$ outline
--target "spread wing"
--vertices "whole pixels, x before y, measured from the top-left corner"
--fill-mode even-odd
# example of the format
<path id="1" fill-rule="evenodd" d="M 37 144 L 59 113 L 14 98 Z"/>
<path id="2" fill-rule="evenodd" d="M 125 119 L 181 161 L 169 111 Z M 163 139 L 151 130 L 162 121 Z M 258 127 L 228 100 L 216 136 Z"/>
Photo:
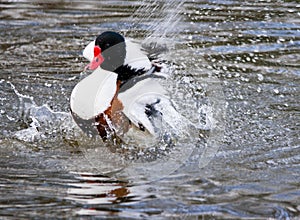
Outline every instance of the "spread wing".
<path id="1" fill-rule="evenodd" d="M 84 120 L 91 119 L 103 112 L 110 106 L 111 101 L 115 95 L 116 91 L 117 74 L 102 69 L 98 67 L 93 73 L 89 75 L 78 83 L 74 88 L 71 95 L 70 104 L 71 110 L 77 115 Z"/>
<path id="2" fill-rule="evenodd" d="M 127 40 L 125 41 L 126 47 L 126 57 L 124 63 L 124 65 L 128 65 L 131 68 L 137 70 L 135 71 L 142 70 L 149 70 L 151 67 L 152 66 L 150 61 L 145 53 L 139 44 L 135 43 L 131 40 Z"/>
<path id="3" fill-rule="evenodd" d="M 153 135 L 158 134 L 162 126 L 161 123 L 165 123 L 175 131 L 181 129 L 184 118 L 179 114 L 173 106 L 169 99 L 167 95 L 167 91 L 163 88 L 155 78 L 148 78 L 135 82 L 134 86 L 129 84 L 134 82 L 129 82 L 128 88 L 126 88 L 126 83 L 121 89 L 118 97 L 124 105 L 124 113 L 131 121 L 135 125 L 141 129 L 139 130 L 146 130 Z"/>
<path id="4" fill-rule="evenodd" d="M 155 127 L 153 124 L 152 119 L 148 116 L 155 115 L 159 116 L 159 113 L 155 111 L 155 104 L 161 101 L 167 99 L 166 94 L 167 94 L 163 87 L 153 78 L 148 78 L 135 82 L 132 80 L 127 83 L 123 85 L 119 92 L 118 98 L 123 102 L 124 108 L 123 112 L 131 121 L 134 124 L 141 129 L 147 129 L 151 134 L 155 134 Z M 135 86 L 132 86 L 133 82 Z"/>

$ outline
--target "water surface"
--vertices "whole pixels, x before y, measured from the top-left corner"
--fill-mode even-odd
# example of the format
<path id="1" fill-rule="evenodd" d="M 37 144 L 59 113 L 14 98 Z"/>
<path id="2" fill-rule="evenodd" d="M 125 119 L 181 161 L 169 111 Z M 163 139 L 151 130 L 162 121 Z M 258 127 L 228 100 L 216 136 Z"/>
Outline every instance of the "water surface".
<path id="1" fill-rule="evenodd" d="M 75 217 L 94 216 L 112 218 L 193 218 L 222 219 L 227 218 L 264 219 L 268 218 L 283 219 L 295 219 L 300 217 L 300 168 L 300 142 L 299 138 L 300 106 L 300 55 L 300 4 L 296 1 L 184 1 L 69 1 L 24 1 L 0 1 L 0 77 L 0 117 L 1 121 L 0 144 L 1 157 L 0 170 L 0 217 L 7 218 Z M 211 119 L 215 121 L 216 130 L 201 131 L 202 136 L 193 136 L 184 146 L 197 146 L 195 153 L 207 156 L 199 159 L 191 157 L 176 171 L 155 180 L 145 177 L 116 173 L 104 173 L 94 168 L 96 162 L 82 148 L 85 138 L 76 128 L 69 114 L 69 97 L 73 88 L 80 79 L 82 70 L 87 63 L 81 55 L 82 48 L 99 33 L 108 30 L 115 30 L 142 43 L 149 54 L 164 60 L 173 67 L 171 82 L 165 82 L 179 111 L 193 122 L 199 118 L 197 109 L 206 104 L 214 113 Z"/>

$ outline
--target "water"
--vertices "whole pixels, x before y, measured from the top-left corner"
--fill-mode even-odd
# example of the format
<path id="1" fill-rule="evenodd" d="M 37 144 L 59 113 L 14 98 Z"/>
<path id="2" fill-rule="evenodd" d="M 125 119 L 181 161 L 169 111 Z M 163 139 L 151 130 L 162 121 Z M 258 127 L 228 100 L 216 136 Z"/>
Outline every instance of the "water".
<path id="1" fill-rule="evenodd" d="M 0 2 L 0 27 L 0 75 L 0 117 L 1 121 L 0 144 L 1 157 L 0 174 L 0 216 L 4 218 L 79 217 L 94 216 L 112 218 L 192 218 L 222 219 L 227 218 L 264 219 L 268 218 L 283 219 L 295 219 L 300 217 L 299 188 L 300 142 L 299 138 L 300 82 L 299 55 L 300 35 L 299 4 L 295 1 L 254 1 L 250 2 L 230 1 L 171 1 L 53 1 L 49 2 L 37 1 Z M 103 157 L 109 156 L 107 167 L 98 167 L 97 160 L 82 146 L 91 146 L 93 142 L 85 137 L 74 124 L 69 114 L 69 97 L 74 86 L 81 78 L 81 72 L 87 63 L 80 55 L 82 49 L 97 33 L 110 29 L 118 31 L 142 43 L 151 56 L 161 58 L 175 69 L 172 73 L 172 82 L 165 82 L 180 113 L 194 123 L 202 122 L 202 128 L 180 144 L 193 150 L 192 156 L 187 150 L 187 162 L 175 149 L 173 158 L 178 158 L 179 165 L 170 160 L 166 163 L 156 162 L 165 166 L 156 173 L 163 175 L 152 175 L 153 169 L 135 162 L 125 160 L 103 147 Z M 124 172 L 117 170 L 125 166 Z M 169 168 L 176 165 L 175 171 Z"/>

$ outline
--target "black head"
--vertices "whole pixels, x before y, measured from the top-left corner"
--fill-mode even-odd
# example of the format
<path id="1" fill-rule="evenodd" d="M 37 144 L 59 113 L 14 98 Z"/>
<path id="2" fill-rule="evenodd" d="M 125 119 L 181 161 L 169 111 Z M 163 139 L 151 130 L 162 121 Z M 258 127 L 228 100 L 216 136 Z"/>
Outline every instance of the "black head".
<path id="1" fill-rule="evenodd" d="M 101 65 L 102 68 L 109 71 L 114 71 L 118 68 L 123 65 L 125 60 L 126 54 L 126 49 L 125 40 L 123 36 L 115 32 L 109 31 L 105 32 L 104 32 L 97 37 L 95 42 L 95 46 L 99 46 L 101 49 L 104 60 L 102 64 Z"/>

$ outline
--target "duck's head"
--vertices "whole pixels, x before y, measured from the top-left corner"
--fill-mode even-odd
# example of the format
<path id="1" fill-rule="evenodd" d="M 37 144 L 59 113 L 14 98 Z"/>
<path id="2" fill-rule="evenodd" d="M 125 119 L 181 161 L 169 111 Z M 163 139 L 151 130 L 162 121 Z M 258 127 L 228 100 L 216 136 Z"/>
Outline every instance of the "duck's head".
<path id="1" fill-rule="evenodd" d="M 98 69 L 99 65 L 102 69 L 113 72 L 119 67 L 123 65 L 125 61 L 126 55 L 126 49 L 125 40 L 123 36 L 118 33 L 110 31 L 106 31 L 99 35 L 96 40 L 92 42 L 87 46 L 83 52 L 84 57 L 85 57 L 91 62 L 87 67 L 92 70 Z"/>
<path id="2" fill-rule="evenodd" d="M 107 31 L 102 33 L 93 41 L 89 43 L 86 47 L 83 52 L 83 56 L 91 62 L 86 68 L 93 70 L 100 68 L 117 74 L 120 81 L 125 82 L 130 79 L 136 76 L 143 74 L 150 69 L 152 65 L 145 53 L 138 44 L 135 43 L 130 40 L 126 39 L 120 34 L 115 32 Z"/>

